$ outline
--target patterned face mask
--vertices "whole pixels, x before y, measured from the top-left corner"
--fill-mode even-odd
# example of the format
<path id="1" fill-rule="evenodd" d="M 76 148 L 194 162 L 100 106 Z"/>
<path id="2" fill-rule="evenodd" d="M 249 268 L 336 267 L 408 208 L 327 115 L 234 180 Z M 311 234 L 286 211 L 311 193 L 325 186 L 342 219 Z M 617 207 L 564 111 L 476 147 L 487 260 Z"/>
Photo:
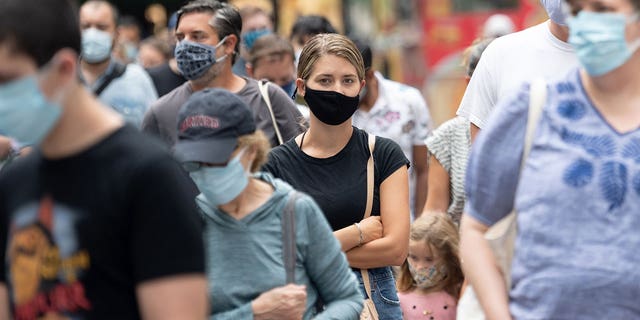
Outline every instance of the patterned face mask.
<path id="1" fill-rule="evenodd" d="M 415 282 L 417 287 L 421 289 L 426 289 L 431 288 L 439 284 L 443 280 L 447 277 L 446 267 L 443 265 L 434 265 L 430 267 L 426 268 L 415 269 L 409 262 L 408 264 L 409 270 Z"/>
<path id="2" fill-rule="evenodd" d="M 226 41 L 227 37 L 224 37 L 215 47 L 204 44 L 183 40 L 179 42 L 175 49 L 175 55 L 178 67 L 178 68 L 184 77 L 189 80 L 195 80 L 201 77 L 215 64 L 224 60 L 228 56 L 226 55 L 216 59 L 216 49 Z"/>

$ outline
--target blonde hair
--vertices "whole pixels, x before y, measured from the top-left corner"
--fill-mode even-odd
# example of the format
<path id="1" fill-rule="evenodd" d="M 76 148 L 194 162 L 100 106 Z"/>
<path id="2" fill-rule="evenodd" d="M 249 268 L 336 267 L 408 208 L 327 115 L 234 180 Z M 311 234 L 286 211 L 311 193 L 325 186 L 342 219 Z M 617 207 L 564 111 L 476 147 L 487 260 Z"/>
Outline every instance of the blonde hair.
<path id="1" fill-rule="evenodd" d="M 425 241 L 433 253 L 437 252 L 445 266 L 447 271 L 447 275 L 440 286 L 445 291 L 453 297 L 458 298 L 464 277 L 461 267 L 459 256 L 459 232 L 448 215 L 437 213 L 433 214 L 425 214 L 415 220 L 411 226 L 410 235 L 410 239 L 414 241 Z M 401 293 L 415 289 L 416 285 L 409 270 L 407 259 L 400 268 L 397 284 L 397 288 Z"/>
<path id="2" fill-rule="evenodd" d="M 348 60 L 356 69 L 359 80 L 363 80 L 365 76 L 364 62 L 361 54 L 357 47 L 350 39 L 343 35 L 331 33 L 332 34 L 320 34 L 316 35 L 309 40 L 303 48 L 299 59 L 298 70 L 298 78 L 305 80 L 310 76 L 317 61 L 320 57 L 327 55 L 334 55 Z"/>
<path id="3" fill-rule="evenodd" d="M 252 173 L 257 171 L 266 163 L 267 159 L 271 146 L 269 141 L 263 131 L 257 130 L 253 133 L 249 134 L 238 137 L 238 149 L 245 148 L 255 148 L 256 156 L 251 166 L 250 170 Z"/>

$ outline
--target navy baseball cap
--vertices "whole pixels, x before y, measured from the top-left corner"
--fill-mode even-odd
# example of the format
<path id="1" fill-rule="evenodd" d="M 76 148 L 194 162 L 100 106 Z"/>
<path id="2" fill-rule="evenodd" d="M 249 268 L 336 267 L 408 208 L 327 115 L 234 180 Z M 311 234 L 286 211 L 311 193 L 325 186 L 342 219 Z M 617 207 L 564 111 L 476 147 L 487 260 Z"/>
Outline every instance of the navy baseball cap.
<path id="1" fill-rule="evenodd" d="M 181 108 L 178 117 L 178 141 L 174 149 L 174 153 L 181 162 L 200 162 L 216 164 L 222 164 L 227 162 L 238 143 L 238 137 L 256 132 L 256 127 L 251 110 L 243 101 L 234 94 L 226 90 L 220 89 L 208 88 L 193 94 Z"/>

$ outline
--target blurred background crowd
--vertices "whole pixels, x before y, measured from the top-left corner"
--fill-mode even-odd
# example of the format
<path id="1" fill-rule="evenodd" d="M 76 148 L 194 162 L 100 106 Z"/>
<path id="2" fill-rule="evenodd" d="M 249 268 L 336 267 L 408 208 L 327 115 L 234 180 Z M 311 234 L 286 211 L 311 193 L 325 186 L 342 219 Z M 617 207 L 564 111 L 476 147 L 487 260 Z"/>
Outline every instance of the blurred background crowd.
<path id="1" fill-rule="evenodd" d="M 267 27 L 291 41 L 291 29 L 298 17 L 308 15 L 323 15 L 341 33 L 353 38 L 363 39 L 370 43 L 373 51 L 373 67 L 388 78 L 420 89 L 428 105 L 434 127 L 454 116 L 466 86 L 462 52 L 478 38 L 499 36 L 529 27 L 548 19 L 538 0 L 296 0 L 229 0 L 228 2 L 242 11 L 246 32 Z M 175 40 L 170 31 L 175 27 L 174 13 L 184 2 L 179 0 L 166 0 L 154 2 L 150 0 L 115 0 L 111 2 L 120 10 L 118 47 L 114 49 L 118 57 L 127 62 L 138 62 L 147 69 L 161 64 L 172 56 Z M 244 72 L 244 66 L 237 64 L 233 71 Z M 257 10 L 266 13 L 266 17 L 255 13 Z M 247 15 L 256 17 L 248 20 Z"/>

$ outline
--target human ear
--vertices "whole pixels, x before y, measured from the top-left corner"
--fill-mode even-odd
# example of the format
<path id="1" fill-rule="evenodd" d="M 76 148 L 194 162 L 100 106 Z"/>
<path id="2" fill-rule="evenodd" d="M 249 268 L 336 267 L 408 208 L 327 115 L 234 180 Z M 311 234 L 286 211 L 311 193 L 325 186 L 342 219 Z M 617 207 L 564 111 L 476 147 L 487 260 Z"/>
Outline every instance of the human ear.
<path id="1" fill-rule="evenodd" d="M 299 95 L 304 97 L 305 93 L 305 84 L 303 79 L 301 78 L 297 78 L 296 80 L 296 84 L 297 92 Z"/>

